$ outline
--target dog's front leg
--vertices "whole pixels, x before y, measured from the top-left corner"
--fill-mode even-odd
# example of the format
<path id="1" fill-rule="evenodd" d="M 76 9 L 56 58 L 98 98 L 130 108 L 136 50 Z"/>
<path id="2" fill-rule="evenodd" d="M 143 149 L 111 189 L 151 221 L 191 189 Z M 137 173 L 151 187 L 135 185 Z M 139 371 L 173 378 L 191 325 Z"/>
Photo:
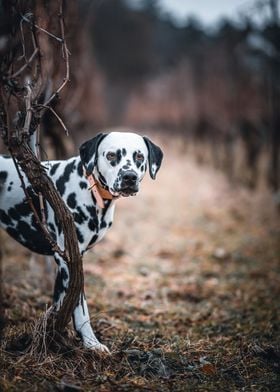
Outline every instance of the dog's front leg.
<path id="1" fill-rule="evenodd" d="M 99 342 L 94 333 L 91 326 L 89 314 L 85 296 L 82 292 L 79 297 L 79 302 L 74 310 L 73 317 L 74 328 L 83 341 L 84 347 L 104 352 L 109 352 L 108 348 L 104 345 Z M 55 310 L 59 310 L 62 304 L 67 290 L 69 285 L 69 270 L 66 262 L 60 256 L 56 254 L 55 258 L 58 268 L 55 284 L 54 291 L 54 298 L 53 296 Z"/>
<path id="2" fill-rule="evenodd" d="M 94 333 L 91 326 L 89 314 L 86 299 L 84 293 L 80 297 L 79 303 L 74 311 L 73 317 L 74 327 L 77 332 L 81 337 L 83 341 L 84 346 L 91 349 L 109 353 L 109 349 L 104 345 L 99 342 Z"/>

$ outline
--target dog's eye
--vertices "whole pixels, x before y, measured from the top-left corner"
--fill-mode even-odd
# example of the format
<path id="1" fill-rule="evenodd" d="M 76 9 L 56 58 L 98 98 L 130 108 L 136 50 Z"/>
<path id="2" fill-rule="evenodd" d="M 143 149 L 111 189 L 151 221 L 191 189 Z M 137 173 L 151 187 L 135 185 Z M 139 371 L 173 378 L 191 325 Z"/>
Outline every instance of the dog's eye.
<path id="1" fill-rule="evenodd" d="M 135 157 L 137 161 L 143 162 L 144 160 L 144 155 L 141 153 L 136 153 Z"/>
<path id="2" fill-rule="evenodd" d="M 112 152 L 108 152 L 106 156 L 106 158 L 110 161 L 112 161 L 116 159 L 116 153 Z"/>

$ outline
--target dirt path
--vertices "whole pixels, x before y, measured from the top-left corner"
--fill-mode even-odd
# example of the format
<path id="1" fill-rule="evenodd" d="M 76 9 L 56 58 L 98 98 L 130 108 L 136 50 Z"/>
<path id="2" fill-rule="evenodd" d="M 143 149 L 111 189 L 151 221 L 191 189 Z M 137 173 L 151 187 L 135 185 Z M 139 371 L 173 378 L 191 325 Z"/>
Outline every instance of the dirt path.
<path id="1" fill-rule="evenodd" d="M 111 362 L 95 371 L 95 377 L 84 370 L 82 381 L 72 368 L 70 377 L 74 384 L 88 390 L 138 390 L 242 390 L 277 390 L 280 381 L 279 320 L 280 274 L 279 220 L 269 195 L 254 195 L 241 189 L 236 185 L 230 187 L 224 177 L 211 169 L 197 166 L 179 143 L 165 146 L 165 161 L 156 181 L 145 179 L 139 196 L 118 201 L 114 224 L 106 239 L 85 256 L 86 291 L 94 325 L 102 341 L 110 347 L 113 353 Z M 30 270 L 29 256 L 27 252 L 5 237 L 7 251 L 4 266 L 9 303 L 7 311 L 13 329 L 22 328 L 22 322 L 37 316 L 49 301 L 50 288 L 43 288 L 34 277 L 43 273 L 40 269 Z M 53 375 L 43 376 L 38 369 L 33 376 L 42 389 L 49 390 L 49 385 L 58 384 L 67 370 L 60 364 Z M 13 385 L 12 370 L 6 367 L 6 387 Z M 22 369 L 21 374 L 23 388 L 30 382 Z M 21 273 L 18 270 L 19 260 L 22 265 Z"/>

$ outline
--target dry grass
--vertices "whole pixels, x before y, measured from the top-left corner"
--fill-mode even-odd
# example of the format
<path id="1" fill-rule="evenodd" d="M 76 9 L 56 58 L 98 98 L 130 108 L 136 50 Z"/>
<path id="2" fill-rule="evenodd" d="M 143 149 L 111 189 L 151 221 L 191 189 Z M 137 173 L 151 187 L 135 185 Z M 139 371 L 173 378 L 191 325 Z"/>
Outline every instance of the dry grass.
<path id="1" fill-rule="evenodd" d="M 50 303 L 51 290 L 40 260 L 31 266 L 29 253 L 6 237 L 4 262 L 5 296 L 7 323 L 0 353 L 0 390 L 53 391 L 63 390 L 104 391 L 170 390 L 273 391 L 279 390 L 280 376 L 279 318 L 280 272 L 279 221 L 270 196 L 265 194 L 250 194 L 234 185 L 230 187 L 222 176 L 204 167 L 198 167 L 188 158 L 180 142 L 166 148 L 166 159 L 157 183 L 146 179 L 139 197 L 119 201 L 114 224 L 106 239 L 85 257 L 86 290 L 94 327 L 98 336 L 111 350 L 112 356 L 99 356 L 82 348 L 78 340 L 69 329 L 69 345 L 52 345 L 48 353 L 38 336 L 38 328 L 36 322 Z"/>

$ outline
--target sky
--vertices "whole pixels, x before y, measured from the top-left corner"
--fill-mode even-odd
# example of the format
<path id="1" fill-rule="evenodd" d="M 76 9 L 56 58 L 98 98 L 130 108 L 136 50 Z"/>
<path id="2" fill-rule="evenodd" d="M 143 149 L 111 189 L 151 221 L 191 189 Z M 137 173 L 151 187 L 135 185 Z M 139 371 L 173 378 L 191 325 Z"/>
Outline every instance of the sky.
<path id="1" fill-rule="evenodd" d="M 218 20 L 224 16 L 235 19 L 238 17 L 238 13 L 246 8 L 253 0 L 158 0 L 158 4 L 163 12 L 167 12 L 174 16 L 179 22 L 185 20 L 187 16 L 193 15 L 202 21 L 203 24 L 210 26 L 215 24 Z M 132 0 L 136 2 L 142 0 Z"/>

